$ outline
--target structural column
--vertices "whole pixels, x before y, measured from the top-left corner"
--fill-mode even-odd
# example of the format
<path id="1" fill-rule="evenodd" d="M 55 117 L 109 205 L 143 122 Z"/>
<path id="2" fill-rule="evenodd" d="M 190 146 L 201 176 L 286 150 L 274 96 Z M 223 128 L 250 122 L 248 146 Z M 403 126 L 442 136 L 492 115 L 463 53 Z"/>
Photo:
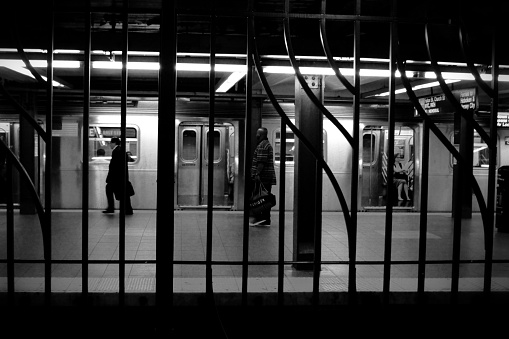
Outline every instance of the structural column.
<path id="1" fill-rule="evenodd" d="M 308 148 L 297 137 L 295 143 L 294 163 L 294 195 L 293 238 L 293 261 L 311 261 L 311 264 L 297 264 L 293 266 L 298 269 L 312 269 L 314 256 L 314 237 L 315 224 L 321 225 L 321 203 L 318 210 L 314 209 L 318 198 L 321 202 L 322 180 L 316 177 L 323 174 L 318 172 L 316 158 Z M 295 86 L 295 125 L 311 144 L 313 148 L 323 156 L 323 118 L 322 113 L 305 92 L 296 77 Z M 322 77 L 318 75 L 309 75 L 304 78 L 313 93 L 323 104 L 323 86 Z"/>

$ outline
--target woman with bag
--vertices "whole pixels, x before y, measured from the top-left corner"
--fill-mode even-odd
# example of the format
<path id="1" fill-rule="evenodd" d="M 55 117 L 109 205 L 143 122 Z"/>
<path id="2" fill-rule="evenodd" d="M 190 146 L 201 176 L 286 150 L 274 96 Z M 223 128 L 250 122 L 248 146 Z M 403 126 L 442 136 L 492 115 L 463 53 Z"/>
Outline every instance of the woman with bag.
<path id="1" fill-rule="evenodd" d="M 251 170 L 252 188 L 252 199 L 258 197 L 263 190 L 264 189 L 270 196 L 272 185 L 276 185 L 276 178 L 274 166 L 273 149 L 267 137 L 268 133 L 267 128 L 261 126 L 256 133 L 257 145 L 253 155 Z M 270 211 L 273 204 L 271 204 L 266 208 L 264 208 L 262 212 L 258 213 L 253 212 L 253 207 L 251 210 L 252 221 L 250 222 L 250 226 L 270 226 L 271 222 L 270 215 Z M 275 200 L 272 201 L 275 205 Z"/>

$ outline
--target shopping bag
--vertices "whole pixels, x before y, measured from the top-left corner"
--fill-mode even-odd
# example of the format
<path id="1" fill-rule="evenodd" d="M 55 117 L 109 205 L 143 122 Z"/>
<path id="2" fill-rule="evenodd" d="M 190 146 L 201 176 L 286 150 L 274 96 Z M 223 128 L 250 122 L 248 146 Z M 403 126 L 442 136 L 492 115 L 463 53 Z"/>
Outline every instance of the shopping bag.
<path id="1" fill-rule="evenodd" d="M 253 214 L 259 214 L 271 208 L 276 205 L 276 201 L 275 196 L 267 191 L 261 182 L 255 184 L 255 188 L 253 191 L 249 204 L 250 208 L 250 212 Z"/>

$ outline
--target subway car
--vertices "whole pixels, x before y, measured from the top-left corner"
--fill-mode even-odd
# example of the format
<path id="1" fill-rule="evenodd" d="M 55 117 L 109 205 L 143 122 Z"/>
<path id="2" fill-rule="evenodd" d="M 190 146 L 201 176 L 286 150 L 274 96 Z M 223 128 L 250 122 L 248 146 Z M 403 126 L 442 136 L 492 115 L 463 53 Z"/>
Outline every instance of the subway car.
<path id="1" fill-rule="evenodd" d="M 106 208 L 105 183 L 111 152 L 109 142 L 111 138 L 120 136 L 120 106 L 109 103 L 96 103 L 91 106 L 88 132 L 83 130 L 83 116 L 81 107 L 56 106 L 53 120 L 52 209 L 81 209 L 81 194 L 83 159 L 83 133 L 88 134 L 89 152 L 89 209 L 102 209 Z M 395 186 L 387 180 L 389 130 L 387 120 L 388 108 L 383 106 L 361 106 L 361 118 L 359 128 L 359 167 L 358 204 L 360 212 L 383 209 L 388 204 L 392 204 L 395 210 L 420 211 L 420 197 L 423 124 L 418 118 L 396 123 L 394 139 L 394 154 L 399 157 L 408 169 L 408 194 L 401 200 L 387 201 L 387 192 Z M 174 173 L 174 193 L 175 209 L 196 209 L 206 207 L 208 200 L 209 136 L 210 131 L 208 102 L 178 101 L 174 127 L 175 138 Z M 213 204 L 215 209 L 242 210 L 244 198 L 244 158 L 245 108 L 243 103 L 216 102 L 213 135 Z M 136 193 L 132 198 L 133 209 L 156 209 L 157 150 L 158 130 L 157 101 L 136 101 L 127 107 L 126 149 L 134 160 L 128 164 L 129 176 Z M 285 146 L 285 206 L 287 210 L 293 210 L 294 152 L 297 140 L 288 126 L 281 126 L 281 119 L 270 103 L 264 103 L 261 109 L 263 126 L 267 127 L 269 140 L 273 146 L 278 185 L 273 188 L 277 203 L 273 210 L 278 210 L 280 201 L 279 186 L 281 164 L 280 149 Z M 430 141 L 428 211 L 433 212 L 447 212 L 452 210 L 453 173 L 455 162 L 452 156 L 431 132 Z M 349 204 L 351 200 L 352 148 L 343 134 L 325 117 L 323 123 L 323 155 Z M 482 191 L 486 196 L 489 164 L 489 150 L 478 134 L 474 132 L 473 171 Z M 18 157 L 21 141 L 19 114 L 1 114 L 0 119 L 0 137 Z M 39 193 L 44 196 L 45 145 L 37 135 L 34 139 L 35 185 Z M 339 200 L 325 171 L 323 177 L 323 211 L 341 211 Z M 349 132 L 353 135 L 352 105 L 332 105 L 326 107 Z M 509 161 L 502 151 L 509 132 L 499 128 L 497 167 Z M 453 142 L 454 125 L 451 120 L 436 123 L 442 133 Z M 14 202 L 20 203 L 20 179 L 14 174 Z M 295 120 L 293 103 L 284 103 L 280 105 L 291 120 Z M 286 128 L 286 143 L 281 144 L 281 128 Z M 35 118 L 45 129 L 45 116 L 41 115 Z M 480 210 L 473 194 L 472 211 Z M 173 157 L 173 150 L 167 149 L 168 157 Z"/>

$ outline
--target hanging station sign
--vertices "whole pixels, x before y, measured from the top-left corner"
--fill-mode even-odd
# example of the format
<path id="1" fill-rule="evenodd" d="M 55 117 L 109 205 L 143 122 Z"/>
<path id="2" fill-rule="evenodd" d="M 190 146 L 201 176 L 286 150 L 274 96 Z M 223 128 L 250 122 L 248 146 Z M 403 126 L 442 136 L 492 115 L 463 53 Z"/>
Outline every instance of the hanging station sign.
<path id="1" fill-rule="evenodd" d="M 455 108 L 447 98 L 445 94 L 440 94 L 418 98 L 421 106 L 428 115 L 439 115 L 452 114 L 455 112 Z M 478 107 L 477 88 L 467 89 L 453 90 L 452 93 L 457 101 L 459 102 L 463 109 L 471 112 L 475 111 Z M 415 116 L 419 116 L 418 110 L 415 110 Z"/>
<path id="2" fill-rule="evenodd" d="M 509 128 L 509 112 L 498 112 L 497 115 L 497 127 L 500 128 Z"/>

